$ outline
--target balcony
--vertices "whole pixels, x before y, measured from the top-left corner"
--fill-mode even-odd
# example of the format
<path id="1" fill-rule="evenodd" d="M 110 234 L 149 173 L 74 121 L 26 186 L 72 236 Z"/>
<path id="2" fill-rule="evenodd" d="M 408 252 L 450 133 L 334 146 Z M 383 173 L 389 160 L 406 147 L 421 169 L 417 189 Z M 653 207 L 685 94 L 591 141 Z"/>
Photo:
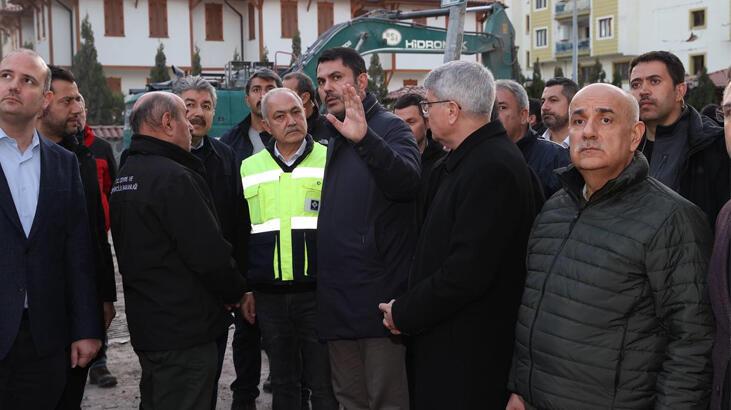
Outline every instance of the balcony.
<path id="1" fill-rule="evenodd" d="M 554 17 L 558 20 L 562 19 L 571 18 L 573 14 L 574 6 L 574 0 L 568 0 L 555 3 L 554 13 Z M 576 0 L 576 4 L 577 14 L 579 16 L 589 15 L 591 11 L 591 0 Z"/>
<path id="2" fill-rule="evenodd" d="M 573 43 L 567 40 L 555 43 L 555 57 L 558 58 L 565 57 L 569 57 L 572 55 Z M 590 39 L 587 38 L 578 40 L 578 56 L 586 56 L 590 54 Z"/>

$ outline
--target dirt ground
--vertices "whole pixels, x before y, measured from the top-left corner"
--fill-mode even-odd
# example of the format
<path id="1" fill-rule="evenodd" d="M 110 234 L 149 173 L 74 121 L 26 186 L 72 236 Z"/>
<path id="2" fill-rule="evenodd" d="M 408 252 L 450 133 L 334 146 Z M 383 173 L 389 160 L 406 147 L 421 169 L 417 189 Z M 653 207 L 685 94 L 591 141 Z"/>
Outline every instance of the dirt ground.
<path id="1" fill-rule="evenodd" d="M 129 336 L 124 309 L 124 298 L 122 292 L 122 279 L 117 273 L 117 288 L 118 302 L 114 304 L 117 310 L 117 315 L 109 329 L 108 367 L 110 371 L 118 380 L 117 386 L 110 388 L 100 388 L 94 385 L 87 384 L 82 409 L 90 409 L 99 410 L 104 409 L 131 410 L 139 408 L 139 381 L 141 372 L 138 360 L 129 341 Z M 232 393 L 229 387 L 235 377 L 231 349 L 232 327 L 229 331 L 229 341 L 226 353 L 221 377 L 219 381 L 217 409 L 230 409 L 232 398 Z M 260 395 L 257 401 L 257 410 L 271 410 L 271 395 L 262 391 L 260 383 Z M 262 362 L 262 373 L 261 382 L 265 380 L 268 374 L 268 360 L 263 353 Z"/>

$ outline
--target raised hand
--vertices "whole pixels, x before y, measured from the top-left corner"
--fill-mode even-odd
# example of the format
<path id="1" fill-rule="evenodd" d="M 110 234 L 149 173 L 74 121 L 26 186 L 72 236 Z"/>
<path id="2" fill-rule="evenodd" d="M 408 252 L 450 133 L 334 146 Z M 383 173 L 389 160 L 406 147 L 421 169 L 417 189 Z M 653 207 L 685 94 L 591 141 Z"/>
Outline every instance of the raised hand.
<path id="1" fill-rule="evenodd" d="M 338 120 L 334 115 L 328 113 L 327 118 L 340 134 L 349 140 L 356 143 L 361 141 L 366 134 L 368 127 L 362 102 L 355 89 L 351 84 L 344 86 L 343 99 L 345 110 L 345 116 L 343 121 Z"/>

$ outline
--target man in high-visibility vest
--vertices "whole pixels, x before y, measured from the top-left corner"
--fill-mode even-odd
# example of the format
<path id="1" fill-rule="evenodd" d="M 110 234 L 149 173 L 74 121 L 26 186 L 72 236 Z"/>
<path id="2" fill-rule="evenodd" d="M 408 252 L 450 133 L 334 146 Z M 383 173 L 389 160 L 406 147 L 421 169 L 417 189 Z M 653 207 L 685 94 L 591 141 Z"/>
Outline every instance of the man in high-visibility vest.
<path id="1" fill-rule="evenodd" d="M 267 92 L 261 104 L 265 130 L 274 137 L 266 149 L 242 161 L 241 171 L 244 194 L 248 202 L 252 227 L 249 245 L 249 262 L 247 277 L 254 292 L 248 295 L 244 304 L 244 315 L 251 324 L 257 317 L 269 358 L 274 410 L 301 410 L 301 381 L 310 389 L 313 410 L 338 409 L 330 379 L 330 367 L 327 346 L 318 341 L 315 331 L 316 297 L 315 291 L 317 266 L 316 231 L 326 156 L 326 148 L 312 140 L 308 134 L 304 107 L 299 96 L 290 89 L 280 88 Z"/>

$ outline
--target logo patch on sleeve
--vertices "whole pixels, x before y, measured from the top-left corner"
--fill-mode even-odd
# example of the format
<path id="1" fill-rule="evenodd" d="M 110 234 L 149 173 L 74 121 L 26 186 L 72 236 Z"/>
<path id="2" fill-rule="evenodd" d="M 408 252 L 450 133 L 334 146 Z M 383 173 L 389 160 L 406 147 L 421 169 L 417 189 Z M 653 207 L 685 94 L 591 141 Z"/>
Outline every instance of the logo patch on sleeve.
<path id="1" fill-rule="evenodd" d="M 306 200 L 305 198 L 305 211 L 312 212 L 319 212 L 320 204 L 320 200 L 318 199 L 307 198 Z"/>

